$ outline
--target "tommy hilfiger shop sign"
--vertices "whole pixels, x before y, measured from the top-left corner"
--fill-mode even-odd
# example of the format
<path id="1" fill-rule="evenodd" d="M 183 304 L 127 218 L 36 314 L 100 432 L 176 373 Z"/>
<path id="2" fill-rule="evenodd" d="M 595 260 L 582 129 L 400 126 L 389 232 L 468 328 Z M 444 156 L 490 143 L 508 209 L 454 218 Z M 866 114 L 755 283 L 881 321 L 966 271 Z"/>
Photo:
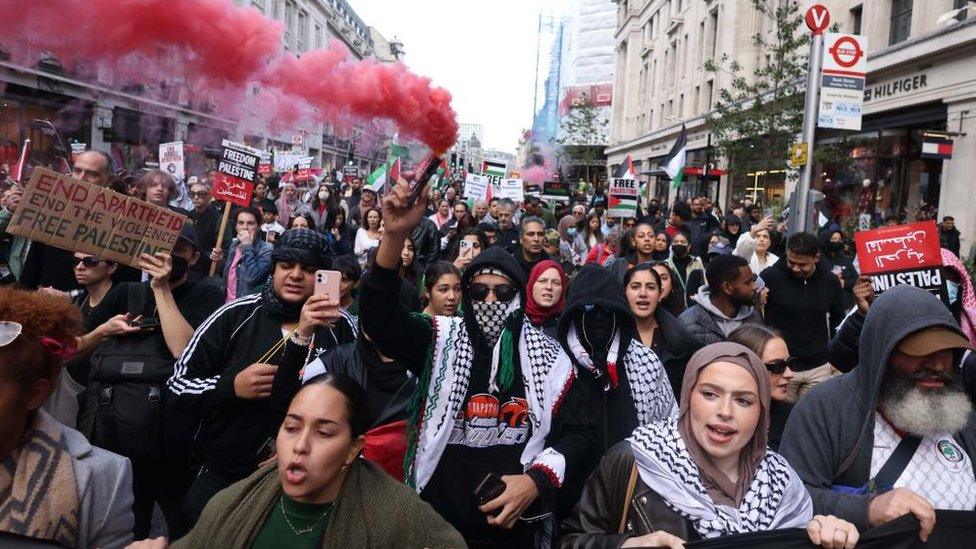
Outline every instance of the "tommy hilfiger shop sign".
<path id="1" fill-rule="evenodd" d="M 866 85 L 864 92 L 864 102 L 869 102 L 873 99 L 889 98 L 924 89 L 928 87 L 928 74 L 923 72 L 914 75 L 873 84 Z"/>

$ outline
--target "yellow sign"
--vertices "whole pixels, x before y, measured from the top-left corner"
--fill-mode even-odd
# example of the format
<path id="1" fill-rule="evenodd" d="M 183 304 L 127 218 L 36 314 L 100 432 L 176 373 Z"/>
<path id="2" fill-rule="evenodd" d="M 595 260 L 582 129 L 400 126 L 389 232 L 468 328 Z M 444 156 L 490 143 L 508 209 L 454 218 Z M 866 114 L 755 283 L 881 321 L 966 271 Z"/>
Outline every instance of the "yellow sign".
<path id="1" fill-rule="evenodd" d="M 794 168 L 798 168 L 806 165 L 808 161 L 808 143 L 796 143 L 791 146 L 789 162 L 789 165 Z"/>

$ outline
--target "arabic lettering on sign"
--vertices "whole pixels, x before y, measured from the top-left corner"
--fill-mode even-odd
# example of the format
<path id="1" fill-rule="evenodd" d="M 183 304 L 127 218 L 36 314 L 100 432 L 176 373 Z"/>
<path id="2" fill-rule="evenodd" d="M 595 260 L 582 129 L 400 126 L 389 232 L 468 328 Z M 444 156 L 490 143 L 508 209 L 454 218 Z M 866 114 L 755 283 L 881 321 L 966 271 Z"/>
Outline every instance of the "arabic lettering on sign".
<path id="1" fill-rule="evenodd" d="M 854 236 L 857 249 L 857 255 L 863 274 L 871 274 L 918 268 L 922 266 L 941 266 L 940 242 L 937 228 L 933 220 L 906 225 L 886 227 L 868 231 L 857 231 Z"/>

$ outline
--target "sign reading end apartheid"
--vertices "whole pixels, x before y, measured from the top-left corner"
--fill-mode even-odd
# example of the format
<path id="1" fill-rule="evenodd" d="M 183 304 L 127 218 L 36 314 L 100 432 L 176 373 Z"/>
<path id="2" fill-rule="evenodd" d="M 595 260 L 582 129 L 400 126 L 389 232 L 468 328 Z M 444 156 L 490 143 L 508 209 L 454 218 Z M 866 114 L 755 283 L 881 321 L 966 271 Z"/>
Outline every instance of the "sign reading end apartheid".
<path id="1" fill-rule="evenodd" d="M 945 278 L 943 273 L 938 229 L 934 221 L 926 221 L 912 224 L 881 228 L 869 231 L 859 231 L 854 234 L 858 261 L 863 275 L 870 276 L 876 293 L 880 293 L 896 285 L 909 285 L 919 287 L 939 296 L 944 302 L 948 303 L 948 297 Z"/>
<path id="2" fill-rule="evenodd" d="M 101 259 L 137 267 L 142 253 L 170 252 L 175 245 L 186 217 L 170 210 L 42 168 L 35 168 L 20 203 L 7 228 L 7 232 L 70 251 L 92 255 Z"/>
<path id="3" fill-rule="evenodd" d="M 254 184 L 258 174 L 258 165 L 262 155 L 259 151 L 248 146 L 223 139 L 221 157 L 214 179 L 211 193 L 214 198 L 236 204 L 246 208 L 250 203 Z"/>
<path id="4" fill-rule="evenodd" d="M 611 217 L 619 217 L 623 218 L 636 217 L 638 190 L 638 185 L 636 180 L 632 178 L 612 178 L 610 182 L 608 190 L 608 202 L 607 215 Z"/>

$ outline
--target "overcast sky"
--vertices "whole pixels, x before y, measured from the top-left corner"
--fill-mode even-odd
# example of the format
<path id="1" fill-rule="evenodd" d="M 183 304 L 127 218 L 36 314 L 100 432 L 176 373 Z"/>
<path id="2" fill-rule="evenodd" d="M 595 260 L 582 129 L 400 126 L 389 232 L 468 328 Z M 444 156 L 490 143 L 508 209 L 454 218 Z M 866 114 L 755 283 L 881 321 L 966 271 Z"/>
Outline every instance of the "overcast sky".
<path id="1" fill-rule="evenodd" d="M 404 45 L 406 65 L 415 72 L 431 78 L 435 84 L 451 92 L 459 123 L 481 123 L 484 127 L 484 146 L 514 153 L 521 131 L 531 126 L 538 14 L 563 14 L 571 0 L 495 0 L 488 2 L 469 0 L 348 0 L 366 24 L 375 27 L 390 41 L 396 36 Z M 548 54 L 548 47 L 545 43 L 542 56 L 544 62 Z"/>

